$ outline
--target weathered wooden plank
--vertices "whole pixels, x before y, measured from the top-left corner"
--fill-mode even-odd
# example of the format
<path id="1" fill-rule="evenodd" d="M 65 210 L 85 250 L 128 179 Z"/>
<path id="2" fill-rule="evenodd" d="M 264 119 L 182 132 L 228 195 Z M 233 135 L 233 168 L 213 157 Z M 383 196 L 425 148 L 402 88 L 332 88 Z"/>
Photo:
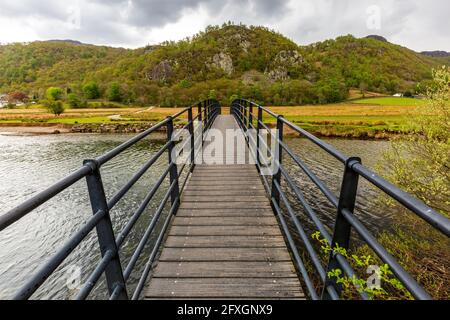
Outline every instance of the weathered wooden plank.
<path id="1" fill-rule="evenodd" d="M 240 185 L 244 183 L 248 185 L 249 184 L 260 182 L 260 177 L 256 176 L 224 176 L 220 177 L 212 176 L 213 177 L 207 176 L 198 176 L 194 175 L 190 180 L 190 183 L 203 182 L 208 182 L 212 181 L 217 183 L 218 182 L 224 183 L 233 182 L 240 182 Z"/>
<path id="2" fill-rule="evenodd" d="M 286 248 L 215 248 L 166 248 L 162 252 L 159 261 L 287 261 L 291 262 L 291 258 Z"/>
<path id="3" fill-rule="evenodd" d="M 231 165 L 197 165 L 195 168 L 195 170 L 235 170 L 242 169 L 253 170 L 255 169 L 255 165 L 253 164 L 235 164 Z"/>
<path id="4" fill-rule="evenodd" d="M 202 195 L 198 195 L 194 196 L 184 197 L 183 200 L 184 203 L 191 202 L 210 202 L 214 203 L 221 202 L 268 202 L 268 200 L 266 196 L 256 196 L 256 195 L 249 197 L 251 196 L 242 196 L 238 195 L 234 196 L 222 195 L 211 197 L 206 196 Z"/>
<path id="5" fill-rule="evenodd" d="M 266 209 L 271 207 L 267 202 L 263 203 L 247 202 L 199 202 L 182 202 L 180 208 L 183 209 L 204 209 L 217 208 L 215 209 L 222 208 L 237 209 L 244 208 L 257 208 Z"/>
<path id="6" fill-rule="evenodd" d="M 275 226 L 218 226 L 184 226 L 174 225 L 170 230 L 169 235 L 186 236 L 253 236 L 275 236 L 280 235 L 279 227 Z"/>
<path id="7" fill-rule="evenodd" d="M 220 176 L 229 173 L 234 175 L 239 174 L 243 174 L 254 175 L 259 176 L 258 171 L 255 170 L 255 167 L 250 168 L 246 169 L 236 169 L 231 166 L 227 169 L 195 169 L 195 174 L 200 176 L 205 175 L 218 175 Z"/>
<path id="8" fill-rule="evenodd" d="M 224 193 L 228 192 L 245 191 L 258 191 L 263 192 L 265 191 L 264 187 L 260 184 L 259 183 L 255 185 L 223 185 L 225 184 L 219 185 L 188 185 L 185 191 L 223 191 Z"/>
<path id="9" fill-rule="evenodd" d="M 246 183 L 246 181 L 242 181 L 232 180 L 228 181 L 216 180 L 204 180 L 194 181 L 191 179 L 192 180 L 188 183 L 193 186 L 222 186 L 224 190 L 228 186 L 240 186 L 244 185 L 247 186 L 252 183 Z M 256 179 L 254 183 L 261 183 L 261 181 Z"/>
<path id="10" fill-rule="evenodd" d="M 194 217 L 177 217 L 173 222 L 173 226 L 278 226 L 277 222 L 274 216 L 254 217 Z"/>
<path id="11" fill-rule="evenodd" d="M 216 176 L 231 175 L 233 176 L 242 175 L 259 176 L 258 172 L 253 167 L 252 169 L 248 169 L 236 170 L 232 169 L 218 170 L 195 170 L 195 175 L 198 176 Z"/>
<path id="12" fill-rule="evenodd" d="M 249 217 L 274 216 L 273 212 L 269 208 L 265 209 L 250 208 L 237 210 L 235 209 L 219 209 L 214 208 L 210 209 L 180 209 L 177 214 L 177 217 L 238 217 Z"/>
<path id="13" fill-rule="evenodd" d="M 175 236 L 168 236 L 164 247 L 175 247 L 181 248 L 185 247 L 200 248 L 225 248 L 229 247 L 246 248 L 257 248 L 280 247 L 285 247 L 285 243 L 282 236 L 235 236 L 231 237 L 225 236 L 197 236 L 193 237 Z"/>
<path id="14" fill-rule="evenodd" d="M 206 197 L 215 196 L 224 196 L 228 197 L 233 196 L 266 196 L 266 192 L 262 189 L 258 190 L 250 190 L 246 189 L 236 190 L 209 190 L 209 188 L 205 188 L 205 190 L 200 190 L 186 189 L 183 194 L 183 200 L 188 200 L 189 197 L 196 196 L 202 196 Z"/>
<path id="15" fill-rule="evenodd" d="M 271 262 L 267 261 L 251 262 L 246 261 L 218 262 L 185 262 L 159 262 L 154 273 L 156 278 L 244 278 L 296 278 L 295 270 L 291 262 Z"/>
<path id="16" fill-rule="evenodd" d="M 273 278 L 213 278 L 195 279 L 186 278 L 182 279 L 160 278 L 154 278 L 145 294 L 145 298 L 228 298 L 244 297 L 253 298 L 272 298 L 276 299 L 291 298 L 296 298 L 303 299 L 304 297 L 298 279 L 294 278 L 283 278 L 279 279 Z"/>

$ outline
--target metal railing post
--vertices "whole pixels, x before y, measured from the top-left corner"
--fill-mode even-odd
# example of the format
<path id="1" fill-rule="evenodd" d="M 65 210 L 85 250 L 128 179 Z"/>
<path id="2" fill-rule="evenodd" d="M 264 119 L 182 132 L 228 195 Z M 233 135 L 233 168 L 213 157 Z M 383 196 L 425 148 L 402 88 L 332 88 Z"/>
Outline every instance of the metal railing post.
<path id="1" fill-rule="evenodd" d="M 262 125 L 261 125 L 263 117 L 263 111 L 261 107 L 259 105 L 258 108 L 258 113 L 257 120 L 258 118 L 257 127 L 257 151 L 256 155 L 257 159 L 257 166 L 259 171 L 259 166 L 261 165 L 260 156 L 260 147 L 261 143 L 260 139 Z"/>
<path id="2" fill-rule="evenodd" d="M 250 103 L 249 106 L 249 114 L 248 129 L 251 129 L 251 125 L 253 125 L 253 104 Z"/>
<path id="3" fill-rule="evenodd" d="M 242 123 L 244 126 L 245 128 L 245 118 L 244 114 L 245 110 L 242 102 L 240 105 L 240 116 L 239 114 Z"/>
<path id="4" fill-rule="evenodd" d="M 121 300 L 126 300 L 128 299 L 126 287 L 117 246 L 105 194 L 98 163 L 96 160 L 85 160 L 83 165 L 89 165 L 92 169 L 91 173 L 86 176 L 87 185 L 89 194 L 90 201 L 93 213 L 95 214 L 100 211 L 106 212 L 104 216 L 96 225 L 96 229 L 102 257 L 103 257 L 109 252 L 113 252 L 113 257 L 105 269 L 105 274 L 109 293 L 111 296 L 118 287 L 120 288 L 120 292 L 117 297 Z"/>
<path id="5" fill-rule="evenodd" d="M 202 121 L 202 103 L 200 103 L 202 102 L 198 103 L 197 108 L 198 106 L 198 119 L 201 123 Z"/>
<path id="6" fill-rule="evenodd" d="M 204 108 L 203 106 L 204 115 L 203 119 L 204 123 L 204 127 L 206 127 L 208 122 L 207 113 L 207 108 L 208 102 L 206 101 L 204 101 Z"/>
<path id="7" fill-rule="evenodd" d="M 171 204 L 175 207 L 174 211 L 175 215 L 177 213 L 180 202 L 179 180 L 178 171 L 176 161 L 176 154 L 174 151 L 175 147 L 175 143 L 172 138 L 174 131 L 173 117 L 168 117 L 169 121 L 167 124 L 167 142 L 171 142 L 168 149 L 168 158 L 170 169 L 170 185 L 175 184 L 171 192 Z"/>
<path id="8" fill-rule="evenodd" d="M 191 148 L 190 158 L 191 160 L 191 166 L 190 171 L 193 172 L 195 167 L 195 143 L 194 128 L 193 113 L 193 109 L 191 106 L 188 111 L 188 122 L 191 124 L 188 126 L 189 134 L 190 132 Z"/>
<path id="9" fill-rule="evenodd" d="M 280 202 L 280 193 L 278 189 L 275 184 L 276 181 L 281 187 L 281 174 L 282 174 L 280 166 L 282 162 L 282 147 L 280 143 L 283 141 L 283 128 L 284 124 L 282 120 L 283 116 L 278 116 L 277 121 L 277 134 L 276 149 L 272 161 L 275 161 L 276 172 L 273 174 L 272 179 L 271 198 L 274 198 L 277 205 L 279 206 Z M 275 209 L 274 212 L 278 212 Z"/>
<path id="10" fill-rule="evenodd" d="M 359 176 L 352 168 L 353 165 L 357 163 L 361 163 L 361 159 L 357 157 L 351 157 L 346 162 L 340 194 L 337 216 L 334 228 L 334 232 L 331 246 L 333 249 L 338 246 L 347 250 L 349 249 L 351 232 L 351 225 L 343 215 L 342 211 L 344 208 L 348 210 L 352 213 L 354 212 L 358 186 Z M 336 258 L 336 254 L 332 251 L 329 258 L 329 262 L 327 268 L 327 274 L 335 269 L 339 269 L 340 267 Z M 327 277 L 324 288 L 330 285 L 334 287 L 338 295 L 341 296 L 342 289 L 342 285 L 337 283 L 336 279 Z M 327 290 L 324 289 L 322 295 L 322 299 L 327 300 L 331 299 Z"/>

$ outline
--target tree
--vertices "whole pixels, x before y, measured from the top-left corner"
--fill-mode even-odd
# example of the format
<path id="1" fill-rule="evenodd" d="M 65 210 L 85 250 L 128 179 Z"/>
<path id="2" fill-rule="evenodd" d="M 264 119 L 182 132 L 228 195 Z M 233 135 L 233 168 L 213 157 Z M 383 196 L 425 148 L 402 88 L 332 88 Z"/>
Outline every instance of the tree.
<path id="1" fill-rule="evenodd" d="M 410 124 L 414 129 L 414 134 L 401 136 L 393 144 L 393 150 L 385 154 L 385 158 L 390 165 L 391 173 L 389 179 L 444 214 L 449 215 L 450 209 L 450 136 L 450 67 L 444 67 L 433 72 L 434 84 L 428 91 L 427 96 L 430 102 L 428 106 L 422 107 L 414 114 L 409 117 Z"/>
<path id="2" fill-rule="evenodd" d="M 229 103 L 232 104 L 235 100 L 239 99 L 239 95 L 235 94 L 234 94 L 232 95 L 231 95 L 229 99 Z"/>
<path id="3" fill-rule="evenodd" d="M 76 94 L 72 93 L 69 93 L 67 97 L 67 101 L 70 106 L 70 107 L 75 108 L 79 108 L 83 106 L 83 102 L 81 100 Z"/>
<path id="4" fill-rule="evenodd" d="M 83 86 L 82 90 L 84 94 L 87 99 L 98 99 L 100 96 L 100 91 L 98 86 L 95 82 L 91 81 L 90 81 Z"/>
<path id="5" fill-rule="evenodd" d="M 112 82 L 114 83 L 111 83 L 108 89 L 107 96 L 108 96 L 108 100 L 112 101 L 119 102 L 122 100 L 121 92 L 120 91 L 120 87 L 118 83 L 116 82 Z"/>
<path id="6" fill-rule="evenodd" d="M 64 106 L 62 102 L 63 101 L 48 101 L 46 104 L 47 109 L 56 116 L 58 116 L 62 114 L 65 110 Z"/>
<path id="7" fill-rule="evenodd" d="M 53 101 L 61 100 L 63 96 L 63 92 L 64 92 L 61 88 L 57 87 L 51 87 L 47 89 L 46 94 L 47 99 Z"/>
<path id="8" fill-rule="evenodd" d="M 208 99 L 217 99 L 217 94 L 216 90 L 212 89 L 214 90 L 210 90 L 209 92 Z"/>
<path id="9" fill-rule="evenodd" d="M 13 92 L 8 95 L 8 101 L 13 102 L 17 102 L 15 101 L 22 102 L 26 102 L 28 99 L 28 95 L 22 92 L 18 91 L 14 92 Z"/>
<path id="10" fill-rule="evenodd" d="M 445 216 L 449 217 L 450 209 L 450 78 L 450 67 L 444 67 L 433 72 L 434 83 L 428 88 L 427 97 L 430 102 L 427 106 L 418 108 L 416 112 L 409 116 L 410 125 L 415 129 L 412 134 L 399 136 L 392 144 L 392 149 L 384 154 L 385 161 L 379 166 L 384 173 L 388 164 L 386 178 L 406 191 L 414 195 Z M 450 248 L 450 240 L 438 232 L 420 218 L 400 206 L 396 206 L 396 202 L 390 203 L 398 209 L 392 220 L 389 230 L 383 231 L 378 237 L 381 244 L 395 253 L 399 263 L 431 294 L 434 299 L 447 299 L 449 295 L 450 281 L 442 272 L 450 260 L 450 251 L 442 248 Z"/>

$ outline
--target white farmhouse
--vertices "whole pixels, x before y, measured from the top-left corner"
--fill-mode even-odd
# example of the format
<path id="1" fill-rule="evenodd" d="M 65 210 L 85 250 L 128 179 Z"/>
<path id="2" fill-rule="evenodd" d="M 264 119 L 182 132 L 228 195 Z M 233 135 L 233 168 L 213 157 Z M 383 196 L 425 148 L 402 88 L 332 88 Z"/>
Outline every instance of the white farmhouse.
<path id="1" fill-rule="evenodd" d="M 5 107 L 8 103 L 8 98 L 7 100 L 8 95 L 6 94 L 0 94 L 0 108 L 1 108 Z"/>

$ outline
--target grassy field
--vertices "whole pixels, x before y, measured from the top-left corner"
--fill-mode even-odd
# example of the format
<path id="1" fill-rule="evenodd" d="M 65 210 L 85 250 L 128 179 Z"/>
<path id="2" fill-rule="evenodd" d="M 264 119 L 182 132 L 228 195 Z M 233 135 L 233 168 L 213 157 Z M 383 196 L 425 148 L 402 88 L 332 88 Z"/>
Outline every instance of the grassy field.
<path id="1" fill-rule="evenodd" d="M 303 128 L 317 135 L 333 137 L 364 138 L 388 138 L 393 135 L 407 133 L 410 129 L 407 123 L 407 117 L 418 108 L 415 106 L 385 106 L 367 105 L 348 103 L 339 104 L 316 106 L 282 107 L 271 107 L 270 109 L 276 113 L 281 115 Z M 276 120 L 271 117 L 266 115 L 263 120 L 268 123 L 275 123 Z"/>
<path id="2" fill-rule="evenodd" d="M 417 105 L 411 102 L 424 101 L 406 98 L 372 98 L 344 103 L 327 105 L 318 105 L 290 107 L 268 107 L 274 112 L 282 115 L 286 118 L 309 131 L 320 136 L 360 138 L 387 138 L 394 134 L 408 133 L 407 119 L 408 115 L 417 109 Z M 42 107 L 35 107 L 31 109 L 22 108 L 14 109 L 0 109 L 0 125 L 16 125 L 21 126 L 45 124 L 61 124 L 65 125 L 114 123 L 119 124 L 145 124 L 156 123 L 183 109 L 181 108 L 150 108 L 134 107 L 79 109 L 67 109 L 61 116 L 54 116 Z M 264 123 L 275 124 L 276 120 L 268 115 L 264 115 Z"/>
<path id="3" fill-rule="evenodd" d="M 352 103 L 368 105 L 374 104 L 372 105 L 391 106 L 421 106 L 426 105 L 427 101 L 419 99 L 403 97 L 375 97 L 377 98 L 373 98 L 361 99 L 353 101 Z"/>

